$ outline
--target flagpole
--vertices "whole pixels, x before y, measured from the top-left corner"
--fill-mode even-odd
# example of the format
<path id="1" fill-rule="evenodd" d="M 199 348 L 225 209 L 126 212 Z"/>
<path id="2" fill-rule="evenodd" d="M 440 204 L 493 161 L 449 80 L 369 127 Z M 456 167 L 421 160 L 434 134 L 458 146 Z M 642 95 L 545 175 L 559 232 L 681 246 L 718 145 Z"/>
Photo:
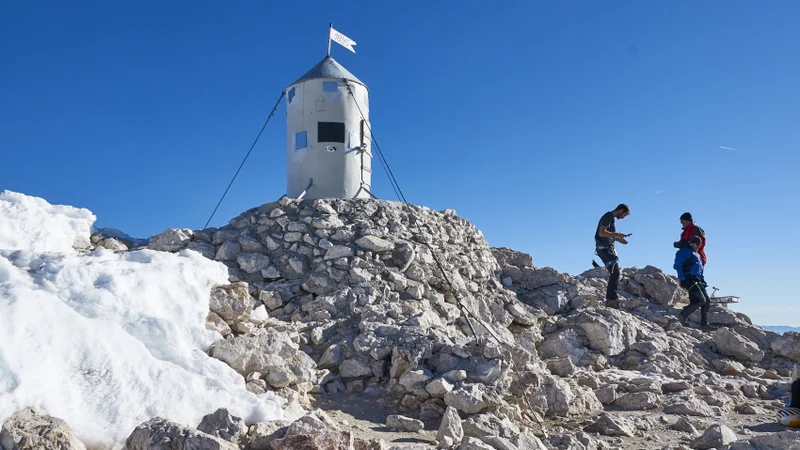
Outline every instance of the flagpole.
<path id="1" fill-rule="evenodd" d="M 331 41 L 330 37 L 332 28 L 332 23 L 329 23 L 328 45 L 327 48 L 327 56 L 331 57 L 330 56 L 331 52 Z"/>

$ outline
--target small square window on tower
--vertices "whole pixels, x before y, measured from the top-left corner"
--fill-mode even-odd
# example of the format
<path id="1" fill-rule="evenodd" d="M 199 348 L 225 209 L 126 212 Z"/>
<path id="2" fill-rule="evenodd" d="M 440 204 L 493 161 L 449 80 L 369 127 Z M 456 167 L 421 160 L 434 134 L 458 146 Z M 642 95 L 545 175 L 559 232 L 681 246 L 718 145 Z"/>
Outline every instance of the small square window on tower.
<path id="1" fill-rule="evenodd" d="M 345 125 L 341 122 L 318 122 L 318 131 L 317 136 L 320 143 L 326 142 L 345 143 Z"/>
<path id="2" fill-rule="evenodd" d="M 338 92 L 338 82 L 334 81 L 324 81 L 323 84 L 323 91 L 326 92 Z"/>
<path id="3" fill-rule="evenodd" d="M 307 147 L 307 134 L 306 130 L 301 132 L 297 132 L 295 135 L 295 149 L 302 149 Z"/>
<path id="4" fill-rule="evenodd" d="M 287 96 L 289 104 L 290 104 L 295 96 L 295 89 L 293 86 L 288 92 Z"/>

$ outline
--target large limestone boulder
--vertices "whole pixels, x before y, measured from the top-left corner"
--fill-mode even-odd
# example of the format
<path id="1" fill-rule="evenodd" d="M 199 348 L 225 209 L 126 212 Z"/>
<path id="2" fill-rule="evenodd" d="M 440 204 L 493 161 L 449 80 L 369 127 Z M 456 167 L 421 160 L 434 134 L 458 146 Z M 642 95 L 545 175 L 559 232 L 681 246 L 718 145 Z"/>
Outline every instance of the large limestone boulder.
<path id="1" fill-rule="evenodd" d="M 64 420 L 46 415 L 40 415 L 32 408 L 26 408 L 16 412 L 4 422 L 0 431 L 0 448 L 7 450 L 26 450 L 30 449 L 45 450 L 86 450 L 85 446 L 72 432 L 69 426 Z"/>
<path id="2" fill-rule="evenodd" d="M 213 413 L 204 416 L 197 428 L 198 430 L 208 434 L 236 444 L 244 444 L 248 430 L 247 426 L 241 418 L 231 415 L 225 408 L 221 408 Z"/>
<path id="3" fill-rule="evenodd" d="M 771 347 L 775 354 L 800 363 L 800 332 L 791 332 L 786 332 L 781 336 L 772 342 Z"/>
<path id="4" fill-rule="evenodd" d="M 604 308 L 588 308 L 580 311 L 572 311 L 561 324 L 562 329 L 548 335 L 538 347 L 539 356 L 544 359 L 569 358 L 575 365 L 584 366 L 593 364 L 597 359 L 589 356 L 589 349 L 597 351 L 608 357 L 619 356 L 632 349 L 645 355 L 653 355 L 665 352 L 670 346 L 669 339 L 662 328 L 625 312 Z"/>
<path id="5" fill-rule="evenodd" d="M 510 440 L 514 444 L 518 450 L 548 450 L 548 447 L 544 445 L 540 439 L 532 433 L 524 431 Z"/>
<path id="6" fill-rule="evenodd" d="M 780 334 L 770 331 L 764 330 L 759 327 L 750 325 L 749 320 L 745 315 L 744 317 L 748 320 L 743 320 L 742 323 L 733 326 L 732 330 L 753 342 L 762 350 L 766 352 L 772 351 L 772 343 L 781 337 Z M 741 316 L 738 312 L 736 316 Z"/>
<path id="7" fill-rule="evenodd" d="M 746 441 L 732 443 L 724 449 L 728 450 L 800 450 L 800 432 L 796 431 L 781 431 L 783 432 L 771 433 L 760 436 L 754 437 Z"/>
<path id="8" fill-rule="evenodd" d="M 568 358 L 576 365 L 580 365 L 585 359 L 587 353 L 586 348 L 585 338 L 579 334 L 576 330 L 568 328 L 551 334 L 547 336 L 537 349 L 539 356 L 543 359 L 564 358 Z"/>
<path id="9" fill-rule="evenodd" d="M 533 261 L 531 255 L 526 253 L 503 247 L 494 247 L 490 249 L 498 264 L 502 268 L 509 266 L 520 268 L 526 267 L 533 268 Z"/>
<path id="10" fill-rule="evenodd" d="M 129 247 L 124 243 L 118 239 L 114 238 L 108 238 L 103 241 L 101 245 L 105 248 L 114 252 L 123 252 L 128 251 Z"/>
<path id="11" fill-rule="evenodd" d="M 664 408 L 664 412 L 668 414 L 673 414 L 693 416 L 710 417 L 715 416 L 714 412 L 707 403 L 693 396 L 689 396 L 688 398 L 673 398 Z"/>
<path id="12" fill-rule="evenodd" d="M 269 257 L 261 253 L 249 252 L 242 253 L 239 253 L 236 258 L 237 263 L 240 269 L 246 273 L 251 274 L 255 273 L 260 274 L 265 270 L 267 270 L 270 266 L 270 261 Z"/>
<path id="13" fill-rule="evenodd" d="M 250 450 L 267 450 L 271 449 L 272 442 L 283 437 L 288 429 L 290 422 L 280 420 L 278 421 L 269 421 L 256 424 L 250 427 L 246 439 L 249 442 L 247 448 Z"/>
<path id="14" fill-rule="evenodd" d="M 371 235 L 367 235 L 355 240 L 355 243 L 358 247 L 378 253 L 394 250 L 394 243 L 390 241 L 376 236 Z"/>
<path id="15" fill-rule="evenodd" d="M 594 433 L 599 433 L 608 436 L 616 436 L 633 437 L 634 435 L 635 429 L 632 422 L 628 418 L 621 416 L 611 415 L 607 413 L 603 413 L 596 421 L 585 428 L 586 431 Z"/>
<path id="16" fill-rule="evenodd" d="M 575 292 L 570 292 L 571 287 L 573 290 L 575 286 L 566 286 L 562 283 L 558 283 L 530 289 L 522 287 L 527 290 L 519 295 L 520 299 L 527 304 L 541 309 L 548 314 L 553 315 L 570 310 L 570 299 L 577 295 Z M 529 286 L 533 283 L 553 281 L 549 278 L 553 274 L 545 269 L 536 269 L 537 274 L 533 281 L 527 281 L 521 286 Z"/>
<path id="17" fill-rule="evenodd" d="M 460 444 L 464 437 L 464 433 L 461 419 L 455 407 L 448 406 L 442 419 L 437 435 L 437 441 L 439 445 L 439 448 L 448 448 Z"/>
<path id="18" fill-rule="evenodd" d="M 624 410 L 648 410 L 657 408 L 660 404 L 660 396 L 652 392 L 643 391 L 645 392 L 635 392 L 627 393 L 617 398 L 614 404 Z"/>
<path id="19" fill-rule="evenodd" d="M 527 290 L 535 290 L 547 286 L 551 286 L 556 284 L 560 281 L 559 274 L 555 269 L 549 267 L 538 269 L 530 267 L 526 267 L 518 268 L 510 265 L 503 270 L 503 275 L 510 277 L 515 285 Z"/>
<path id="20" fill-rule="evenodd" d="M 759 362 L 764 358 L 765 354 L 755 343 L 733 332 L 726 328 L 721 328 L 712 333 L 712 338 L 718 349 L 719 353 L 727 356 L 731 356 L 741 361 L 746 361 Z"/>
<path id="21" fill-rule="evenodd" d="M 396 415 L 389 415 L 386 420 L 386 424 L 387 428 L 396 430 L 412 432 L 417 432 L 424 429 L 424 424 L 422 421 L 404 416 L 395 414 Z"/>
<path id="22" fill-rule="evenodd" d="M 354 439 L 349 431 L 343 431 L 323 410 L 314 410 L 289 425 L 283 437 L 272 441 L 271 446 L 272 450 L 352 450 L 354 445 Z"/>
<path id="23" fill-rule="evenodd" d="M 508 418 L 501 419 L 490 413 L 481 413 L 483 414 L 474 415 L 461 422 L 465 436 L 481 439 L 488 436 L 498 436 L 506 438 L 510 438 L 520 433 L 520 429 L 512 422 Z"/>
<path id="24" fill-rule="evenodd" d="M 694 449 L 706 450 L 707 449 L 717 449 L 736 441 L 738 439 L 735 433 L 729 428 L 726 425 L 713 425 L 706 430 L 704 434 L 692 441 L 691 446 Z"/>
<path id="25" fill-rule="evenodd" d="M 446 405 L 467 414 L 476 414 L 480 412 L 488 406 L 486 400 L 483 386 L 478 384 L 463 384 L 461 387 L 445 394 L 444 399 Z"/>
<path id="26" fill-rule="evenodd" d="M 147 247 L 152 250 L 168 252 L 174 252 L 182 249 L 188 245 L 191 240 L 193 233 L 190 229 L 181 229 L 171 228 L 157 235 L 152 236 L 150 239 Z"/>
<path id="27" fill-rule="evenodd" d="M 282 388 L 293 385 L 312 382 L 316 377 L 316 364 L 312 358 L 299 349 L 299 345 L 293 341 L 289 334 L 270 328 L 256 330 L 253 335 L 242 335 L 215 342 L 212 347 L 209 355 L 224 362 L 244 376 L 254 372 L 258 372 L 264 375 L 266 382 L 274 388 Z"/>
<path id="28" fill-rule="evenodd" d="M 247 283 L 241 282 L 212 287 L 209 305 L 210 310 L 218 315 L 227 323 L 231 325 L 244 320 L 248 319 L 255 305 L 255 300 L 250 296 Z"/>
<path id="29" fill-rule="evenodd" d="M 136 427 L 126 441 L 126 450 L 185 450 L 189 449 L 198 450 L 239 450 L 237 445 L 214 436 L 172 422 L 162 418 L 156 417 L 145 422 Z"/>
<path id="30" fill-rule="evenodd" d="M 352 450 L 354 445 L 354 441 L 353 437 L 349 431 L 338 431 L 334 432 L 322 432 L 287 436 L 272 442 L 271 450 Z"/>
<path id="31" fill-rule="evenodd" d="M 541 384 L 539 388 L 529 389 L 527 403 L 541 414 L 550 417 L 564 417 L 569 414 L 571 405 L 576 398 L 569 384 L 565 381 L 557 377 L 549 375 L 545 375 L 541 377 Z M 599 401 L 595 398 L 599 406 Z"/>
<path id="32" fill-rule="evenodd" d="M 681 289 L 677 279 L 669 276 L 659 269 L 651 266 L 648 266 L 637 272 L 633 277 L 636 282 L 643 286 L 644 290 L 644 296 L 648 299 L 665 306 L 674 304 L 680 297 Z"/>
<path id="33" fill-rule="evenodd" d="M 595 314 L 590 314 L 582 312 L 573 320 L 583 329 L 590 348 L 597 350 L 608 356 L 616 356 L 626 351 L 629 346 L 634 343 L 636 339 L 637 329 L 630 323 L 626 323 L 621 316 L 610 314 L 605 315 Z"/>

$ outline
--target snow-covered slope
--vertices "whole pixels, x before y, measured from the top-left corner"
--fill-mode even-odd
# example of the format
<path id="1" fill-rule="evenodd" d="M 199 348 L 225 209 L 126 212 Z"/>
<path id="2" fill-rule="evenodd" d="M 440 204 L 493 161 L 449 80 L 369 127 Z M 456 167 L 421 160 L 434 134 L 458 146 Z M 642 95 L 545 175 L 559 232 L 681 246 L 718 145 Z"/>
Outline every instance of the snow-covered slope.
<path id="1" fill-rule="evenodd" d="M 6 191 L 0 194 L 0 422 L 19 409 L 30 405 L 45 413 L 65 419 L 86 444 L 100 448 L 119 447 L 137 424 L 157 415 L 195 427 L 203 416 L 222 406 L 251 422 L 283 417 L 279 407 L 246 391 L 243 378 L 222 362 L 208 357 L 205 352 L 220 335 L 204 328 L 211 285 L 228 282 L 225 266 L 187 250 L 174 254 L 145 250 L 116 254 L 103 249 L 83 255 L 70 248 L 75 239 L 87 241 L 94 217 L 89 210 L 49 205 L 45 200 Z"/>
<path id="2" fill-rule="evenodd" d="M 0 193 L 0 249 L 22 249 L 38 252 L 72 252 L 74 244 L 84 248 L 89 242 L 91 229 L 96 217 L 87 209 L 61 205 L 52 205 L 43 199 L 5 190 Z"/>

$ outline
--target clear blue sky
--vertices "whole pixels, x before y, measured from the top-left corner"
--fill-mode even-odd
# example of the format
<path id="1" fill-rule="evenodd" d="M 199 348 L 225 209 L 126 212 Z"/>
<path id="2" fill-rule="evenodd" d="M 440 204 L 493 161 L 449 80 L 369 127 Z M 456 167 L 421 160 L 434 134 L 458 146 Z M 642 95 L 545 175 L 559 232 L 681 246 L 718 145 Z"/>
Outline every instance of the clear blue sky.
<path id="1" fill-rule="evenodd" d="M 170 227 L 202 227 L 283 88 L 325 56 L 328 22 L 358 43 L 355 55 L 334 43 L 333 56 L 370 87 L 372 126 L 408 200 L 437 209 L 452 208 L 476 224 L 493 246 L 507 246 L 532 253 L 536 264 L 576 274 L 591 266 L 594 230 L 599 216 L 622 201 L 631 205 L 632 215 L 619 223 L 618 230 L 634 233 L 628 246 L 618 248 L 624 266 L 656 265 L 671 272 L 680 214 L 690 210 L 708 235 L 707 279 L 726 293 L 743 297 L 739 309 L 761 324 L 800 325 L 800 304 L 794 278 L 800 258 L 800 177 L 800 3 L 792 1 L 520 2 L 253 2 L 47 2 L 0 2 L 0 188 L 43 197 L 50 202 L 87 207 L 99 216 L 98 226 L 112 226 L 142 238 Z M 211 225 L 220 225 L 247 208 L 277 199 L 285 190 L 285 110 L 282 104 Z M 381 198 L 395 199 L 386 177 L 376 162 L 372 186 Z"/>

